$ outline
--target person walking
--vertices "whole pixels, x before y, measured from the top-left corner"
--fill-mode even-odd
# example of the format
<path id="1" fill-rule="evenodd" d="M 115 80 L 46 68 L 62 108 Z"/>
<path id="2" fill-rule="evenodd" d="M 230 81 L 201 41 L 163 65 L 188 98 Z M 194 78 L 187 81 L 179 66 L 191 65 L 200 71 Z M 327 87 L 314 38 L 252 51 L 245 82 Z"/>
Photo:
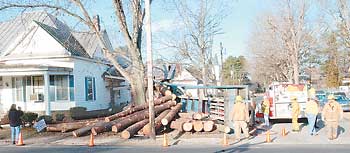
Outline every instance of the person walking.
<path id="1" fill-rule="evenodd" d="M 16 109 L 16 105 L 14 104 L 12 104 L 10 108 L 9 113 L 8 115 L 11 129 L 11 139 L 13 144 L 16 144 L 18 141 L 18 137 L 19 137 L 21 121 L 20 116 L 20 112 Z"/>
<path id="2" fill-rule="evenodd" d="M 292 110 L 292 131 L 295 132 L 299 132 L 300 130 L 300 128 L 298 122 L 298 117 L 300 113 L 300 106 L 298 102 L 297 103 L 297 98 L 298 97 L 295 96 L 291 97 L 292 104 L 291 102 Z"/>
<path id="3" fill-rule="evenodd" d="M 267 127 L 269 127 L 269 118 L 270 108 L 270 104 L 269 99 L 265 96 L 264 95 L 264 100 L 262 104 L 262 109 L 264 116 L 264 120 L 266 128 Z"/>
<path id="4" fill-rule="evenodd" d="M 317 102 L 316 102 L 314 97 L 311 97 L 309 101 L 306 104 L 306 108 L 305 110 L 308 121 L 309 131 L 309 133 L 312 137 L 312 135 L 316 135 L 315 123 L 317 115 L 319 111 L 318 105 Z"/>
<path id="5" fill-rule="evenodd" d="M 337 138 L 338 134 L 338 129 L 339 121 L 342 120 L 343 116 L 343 110 L 340 104 L 334 100 L 334 95 L 330 95 L 327 97 L 328 101 L 325 105 L 322 111 L 322 120 L 326 122 L 325 123 L 328 135 L 328 139 L 333 140 Z"/>
<path id="6" fill-rule="evenodd" d="M 246 138 L 250 137 L 249 136 L 247 124 L 249 121 L 249 114 L 247 106 L 243 103 L 243 98 L 240 96 L 236 96 L 235 103 L 233 107 L 233 109 L 230 116 L 231 116 L 231 120 L 232 118 L 234 122 L 234 130 L 236 141 L 240 141 L 241 130 L 241 128 L 243 132 L 245 137 Z"/>

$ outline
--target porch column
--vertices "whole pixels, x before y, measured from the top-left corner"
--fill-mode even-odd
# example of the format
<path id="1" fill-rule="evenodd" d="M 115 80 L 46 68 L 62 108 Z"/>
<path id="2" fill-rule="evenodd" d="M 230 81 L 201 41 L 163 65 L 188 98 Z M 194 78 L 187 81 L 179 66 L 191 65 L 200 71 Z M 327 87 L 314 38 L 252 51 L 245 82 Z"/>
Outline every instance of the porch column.
<path id="1" fill-rule="evenodd" d="M 44 74 L 44 94 L 45 110 L 45 114 L 47 115 L 51 115 L 51 111 L 50 100 L 49 102 L 50 98 L 49 90 L 50 84 L 50 80 L 49 80 L 50 78 L 48 73 L 47 70 Z"/>

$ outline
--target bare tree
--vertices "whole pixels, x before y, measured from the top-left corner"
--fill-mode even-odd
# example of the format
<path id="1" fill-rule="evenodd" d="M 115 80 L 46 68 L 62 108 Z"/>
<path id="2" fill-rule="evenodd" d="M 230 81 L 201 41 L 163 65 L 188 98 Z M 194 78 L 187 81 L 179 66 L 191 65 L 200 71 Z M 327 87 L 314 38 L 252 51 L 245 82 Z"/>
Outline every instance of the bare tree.
<path id="1" fill-rule="evenodd" d="M 256 66 L 258 66 L 257 70 L 261 71 L 262 66 L 266 71 L 257 73 L 267 73 L 268 80 L 285 81 L 293 82 L 297 84 L 299 83 L 299 77 L 301 70 L 302 62 L 307 54 L 311 51 L 315 42 L 312 29 L 309 28 L 310 23 L 306 19 L 308 8 L 308 6 L 306 2 L 302 0 L 295 1 L 287 0 L 283 0 L 278 7 L 277 11 L 270 14 L 264 14 L 267 16 L 263 17 L 259 16 L 260 20 L 262 18 L 262 23 L 259 23 L 256 31 L 253 35 L 250 41 L 252 41 L 251 50 L 255 55 L 253 58 Z"/>
<path id="2" fill-rule="evenodd" d="M 144 65 L 141 53 L 142 31 L 143 21 L 145 14 L 144 1 L 140 0 L 112 0 L 110 5 L 113 5 L 117 24 L 119 25 L 119 29 L 115 29 L 116 31 L 120 30 L 124 38 L 129 54 L 128 56 L 123 56 L 122 51 L 118 47 L 114 50 L 110 50 L 107 46 L 105 39 L 100 31 L 94 25 L 91 12 L 88 11 L 87 5 L 91 1 L 71 0 L 62 0 L 58 1 L 54 0 L 42 1 L 41 0 L 33 1 L 11 0 L 11 1 L 2 0 L 0 3 L 0 10 L 12 9 L 23 10 L 31 8 L 43 8 L 61 12 L 70 15 L 88 27 L 95 34 L 98 39 L 98 42 L 106 59 L 128 80 L 131 86 L 132 100 L 135 104 L 140 104 L 145 102 L 145 94 L 144 71 Z M 117 55 L 128 59 L 131 65 L 124 70 L 116 60 Z"/>
<path id="3" fill-rule="evenodd" d="M 173 49 L 179 54 L 178 58 L 187 63 L 191 67 L 192 73 L 201 78 L 204 84 L 208 84 L 209 82 L 214 81 L 216 77 L 212 67 L 213 61 L 212 50 L 214 37 L 219 34 L 222 33 L 220 25 L 223 18 L 224 18 L 224 14 L 221 8 L 217 8 L 216 5 L 220 2 L 212 0 L 186 1 L 181 1 L 173 0 L 173 3 L 179 16 L 179 20 L 182 26 L 175 32 L 178 34 L 171 34 L 174 36 L 161 43 L 171 49 Z"/>

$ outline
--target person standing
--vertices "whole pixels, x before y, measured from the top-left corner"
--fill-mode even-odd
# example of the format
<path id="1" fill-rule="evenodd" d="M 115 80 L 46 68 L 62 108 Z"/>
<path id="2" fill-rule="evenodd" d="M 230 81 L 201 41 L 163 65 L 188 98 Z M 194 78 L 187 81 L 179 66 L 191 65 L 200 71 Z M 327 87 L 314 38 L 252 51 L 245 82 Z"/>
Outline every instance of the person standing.
<path id="1" fill-rule="evenodd" d="M 327 130 L 328 139 L 332 140 L 337 138 L 338 135 L 337 130 L 338 132 L 339 119 L 340 121 L 343 117 L 343 110 L 340 104 L 334 100 L 334 95 L 330 95 L 327 97 L 328 101 L 325 105 L 322 111 L 322 120 L 326 122 L 325 123 Z"/>
<path id="2" fill-rule="evenodd" d="M 248 138 L 249 136 L 247 124 L 248 121 L 249 123 L 249 114 L 247 106 L 243 103 L 243 98 L 240 96 L 236 96 L 235 105 L 234 103 L 233 109 L 231 113 L 231 119 L 233 119 L 234 123 L 234 129 L 235 137 L 237 141 L 240 141 L 241 130 L 241 128 L 245 136 L 245 138 Z"/>
<path id="3" fill-rule="evenodd" d="M 300 113 L 300 106 L 298 102 L 297 103 L 297 98 L 298 97 L 294 96 L 291 98 L 292 104 L 291 102 L 292 110 L 292 131 L 295 132 L 299 132 L 300 130 L 298 122 L 298 117 Z"/>
<path id="4" fill-rule="evenodd" d="M 21 121 L 20 118 L 20 114 L 18 110 L 16 109 L 16 105 L 14 104 L 12 104 L 8 114 L 11 130 L 11 139 L 13 144 L 16 144 L 18 141 L 18 137 L 19 137 Z"/>
<path id="5" fill-rule="evenodd" d="M 269 127 L 269 118 L 270 108 L 270 104 L 269 99 L 265 96 L 264 95 L 264 100 L 262 104 L 262 109 L 264 116 L 265 125 L 268 127 Z"/>
<path id="6" fill-rule="evenodd" d="M 315 97 L 311 97 L 309 101 L 306 104 L 306 109 L 305 111 L 307 116 L 309 129 L 309 134 L 312 135 L 316 135 L 315 123 L 317 115 L 319 111 L 318 105 L 314 98 Z"/>

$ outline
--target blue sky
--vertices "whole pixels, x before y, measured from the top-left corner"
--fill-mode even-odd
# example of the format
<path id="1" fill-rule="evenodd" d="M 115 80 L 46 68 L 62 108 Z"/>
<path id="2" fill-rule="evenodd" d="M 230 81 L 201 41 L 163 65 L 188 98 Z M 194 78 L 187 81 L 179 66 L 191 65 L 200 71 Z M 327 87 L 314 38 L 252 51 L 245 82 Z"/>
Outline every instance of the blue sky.
<path id="1" fill-rule="evenodd" d="M 228 0 L 230 3 L 230 10 L 228 10 L 226 18 L 222 21 L 222 30 L 223 34 L 219 35 L 214 38 L 214 43 L 213 50 L 217 52 L 219 51 L 219 43 L 222 42 L 225 49 L 225 53 L 226 57 L 230 55 L 237 56 L 242 55 L 246 56 L 248 55 L 246 43 L 250 35 L 250 31 L 252 30 L 257 15 L 265 10 L 271 9 L 271 0 L 264 1 L 258 0 Z M 115 47 L 123 43 L 123 39 L 118 30 L 113 30 L 117 27 L 114 14 L 114 10 L 110 0 L 98 0 L 96 4 L 90 4 L 89 7 L 91 14 L 99 14 L 101 17 L 101 21 L 102 27 L 107 29 L 111 38 L 114 43 Z M 172 26 L 177 23 L 175 15 L 172 10 L 172 6 L 165 3 L 161 0 L 154 0 L 152 4 L 152 26 L 154 32 L 153 35 L 157 36 L 159 33 L 159 31 L 167 32 L 167 30 L 173 30 Z M 13 11 L 5 11 L 0 16 L 0 21 L 6 20 L 17 15 L 17 13 L 13 13 Z M 164 49 L 156 49 L 160 48 L 156 42 L 154 46 L 155 56 L 157 59 L 157 54 L 166 54 L 168 50 Z"/>

